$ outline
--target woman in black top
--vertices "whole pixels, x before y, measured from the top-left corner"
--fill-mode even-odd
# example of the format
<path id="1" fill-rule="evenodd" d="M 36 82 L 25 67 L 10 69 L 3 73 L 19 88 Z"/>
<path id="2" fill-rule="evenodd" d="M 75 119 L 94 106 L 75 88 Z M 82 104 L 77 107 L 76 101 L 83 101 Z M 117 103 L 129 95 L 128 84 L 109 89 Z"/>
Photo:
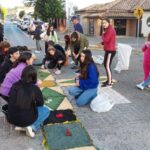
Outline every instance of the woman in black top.
<path id="1" fill-rule="evenodd" d="M 22 73 L 21 80 L 20 80 L 13 85 L 10 91 L 9 95 L 8 113 L 7 117 L 9 122 L 14 125 L 18 127 L 14 128 L 17 130 L 25 130 L 27 135 L 33 138 L 35 135 L 35 133 L 46 118 L 49 116 L 50 112 L 48 108 L 44 106 L 43 107 L 44 102 L 43 98 L 42 93 L 38 86 L 35 85 L 37 81 L 37 73 L 34 67 L 32 66 L 27 66 L 23 71 Z M 20 128 L 23 127 L 25 128 Z"/>
<path id="2" fill-rule="evenodd" d="M 10 46 L 10 44 L 6 41 L 4 41 L 0 43 L 0 66 L 4 60 L 6 55 L 7 55 L 7 52 Z"/>
<path id="3" fill-rule="evenodd" d="M 61 68 L 64 63 L 66 58 L 65 54 L 64 54 L 59 50 L 52 46 L 51 45 L 48 49 L 48 52 L 46 56 L 43 60 L 43 66 L 42 64 L 41 69 L 44 69 L 46 64 L 48 65 L 46 66 L 50 69 L 55 69 L 53 68 L 57 67 L 57 69 L 55 73 L 56 74 L 61 74 Z"/>
<path id="4" fill-rule="evenodd" d="M 13 65 L 18 59 L 20 55 L 18 47 L 12 47 L 10 48 L 9 49 L 7 55 L 4 60 L 0 67 L 0 85 L 2 83 L 6 75 L 11 69 Z"/>

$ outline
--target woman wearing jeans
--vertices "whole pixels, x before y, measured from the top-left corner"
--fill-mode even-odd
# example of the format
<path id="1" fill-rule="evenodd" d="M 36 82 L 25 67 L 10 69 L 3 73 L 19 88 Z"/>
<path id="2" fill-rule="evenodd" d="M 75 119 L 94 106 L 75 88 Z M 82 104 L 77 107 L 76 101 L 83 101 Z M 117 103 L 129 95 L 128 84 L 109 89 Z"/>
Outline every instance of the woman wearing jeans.
<path id="1" fill-rule="evenodd" d="M 97 89 L 99 82 L 98 77 L 99 79 L 99 74 L 96 66 L 92 58 L 92 55 L 90 50 L 85 50 L 81 52 L 80 59 L 80 65 L 81 69 L 78 74 L 76 78 L 76 85 L 75 87 L 71 87 L 69 90 L 70 95 L 71 95 L 75 96 L 76 100 L 77 107 L 78 106 L 82 106 L 88 104 L 93 99 L 97 96 Z"/>
<path id="2" fill-rule="evenodd" d="M 15 130 L 20 131 L 26 131 L 26 133 L 29 137 L 33 138 L 35 136 L 35 132 L 40 128 L 40 126 L 49 115 L 50 113 L 49 109 L 47 107 L 43 106 L 44 102 L 41 90 L 35 85 L 37 82 L 37 73 L 33 66 L 30 65 L 25 68 L 22 73 L 21 80 L 20 80 L 13 85 L 10 91 L 9 98 L 8 109 L 8 113 L 7 117 L 9 122 L 17 127 L 15 127 Z"/>
<path id="3" fill-rule="evenodd" d="M 104 66 L 106 71 L 107 77 L 107 81 L 103 83 L 103 85 L 101 86 L 105 87 L 109 87 L 107 86 L 111 87 L 112 85 L 112 80 L 111 65 L 113 59 L 116 53 L 116 33 L 114 29 L 110 24 L 110 23 L 109 19 L 105 18 L 104 20 L 103 18 L 103 27 L 104 29 L 102 37 L 102 43 L 104 46 L 105 55 L 104 58 Z"/>

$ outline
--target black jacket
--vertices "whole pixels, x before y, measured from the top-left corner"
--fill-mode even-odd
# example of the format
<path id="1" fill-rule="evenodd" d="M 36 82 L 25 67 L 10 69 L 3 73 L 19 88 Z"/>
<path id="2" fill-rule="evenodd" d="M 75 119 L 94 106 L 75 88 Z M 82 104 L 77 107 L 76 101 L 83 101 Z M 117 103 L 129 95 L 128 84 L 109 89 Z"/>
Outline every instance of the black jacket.
<path id="1" fill-rule="evenodd" d="M 10 59 L 6 57 L 3 63 L 1 64 L 0 69 L 0 85 L 2 83 L 6 75 L 11 69 L 13 64 L 10 60 Z"/>
<path id="2" fill-rule="evenodd" d="M 40 36 L 42 32 L 42 30 L 41 32 L 42 28 L 39 24 L 39 26 L 37 26 L 34 32 L 34 39 L 39 40 L 41 40 L 41 37 Z"/>
<path id="3" fill-rule="evenodd" d="M 53 56 L 48 53 L 44 59 L 43 60 L 43 61 L 44 66 L 46 61 L 47 61 L 56 63 L 61 60 L 64 62 L 65 62 L 66 57 L 61 51 L 57 50 L 56 50 L 55 54 L 53 55 L 55 56 Z"/>
<path id="4" fill-rule="evenodd" d="M 41 90 L 35 85 L 28 83 L 26 83 L 20 80 L 21 81 L 16 82 L 12 87 L 10 91 L 9 97 L 8 110 L 8 114 L 7 118 L 10 123 L 16 125 L 14 126 L 26 127 L 33 124 L 36 120 L 38 116 L 37 106 L 41 106 L 45 103 L 44 102 Z M 24 106 L 21 108 L 17 105 L 17 101 L 16 100 L 18 95 L 20 91 L 24 91 L 29 94 L 28 95 L 33 95 L 34 93 L 34 98 L 30 98 L 30 96 L 27 99 L 28 102 L 29 100 L 30 106 L 28 109 L 24 103 Z M 21 98 L 20 101 L 22 100 Z"/>

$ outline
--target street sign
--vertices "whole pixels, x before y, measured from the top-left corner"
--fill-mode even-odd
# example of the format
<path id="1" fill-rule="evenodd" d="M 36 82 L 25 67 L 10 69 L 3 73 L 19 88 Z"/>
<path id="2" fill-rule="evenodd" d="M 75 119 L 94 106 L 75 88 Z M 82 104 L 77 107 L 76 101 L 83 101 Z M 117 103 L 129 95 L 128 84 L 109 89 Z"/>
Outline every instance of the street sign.
<path id="1" fill-rule="evenodd" d="M 141 18 L 144 13 L 144 9 L 143 11 L 142 7 L 138 7 L 134 10 L 134 14 L 139 20 Z"/>

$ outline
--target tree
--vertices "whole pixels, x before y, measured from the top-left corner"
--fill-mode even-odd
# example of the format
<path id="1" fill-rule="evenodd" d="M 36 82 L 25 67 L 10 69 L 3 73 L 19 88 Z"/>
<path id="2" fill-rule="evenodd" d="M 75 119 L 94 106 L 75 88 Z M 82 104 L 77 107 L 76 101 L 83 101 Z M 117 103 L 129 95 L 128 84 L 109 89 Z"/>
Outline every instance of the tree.
<path id="1" fill-rule="evenodd" d="M 19 12 L 19 18 L 23 18 L 24 14 L 25 16 L 25 11 L 23 10 Z"/>
<path id="2" fill-rule="evenodd" d="M 61 18 L 65 18 L 64 3 L 64 1 L 62 0 L 37 0 L 35 3 L 35 12 L 39 18 L 46 22 L 51 20 L 52 22 L 55 19 Z"/>

